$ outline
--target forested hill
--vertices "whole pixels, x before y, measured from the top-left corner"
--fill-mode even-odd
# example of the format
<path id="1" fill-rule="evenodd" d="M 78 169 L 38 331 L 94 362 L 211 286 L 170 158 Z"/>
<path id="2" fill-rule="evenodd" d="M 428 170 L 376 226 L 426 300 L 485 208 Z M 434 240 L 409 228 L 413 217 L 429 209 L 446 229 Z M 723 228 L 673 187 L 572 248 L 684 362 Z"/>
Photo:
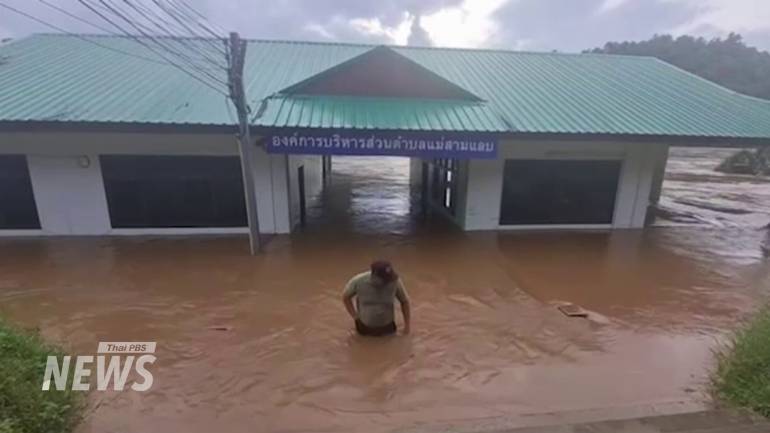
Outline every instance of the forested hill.
<path id="1" fill-rule="evenodd" d="M 739 34 L 732 33 L 727 37 L 708 40 L 689 36 L 682 36 L 675 38 L 669 35 L 657 35 L 647 41 L 635 42 L 609 42 L 602 48 L 596 48 L 585 52 L 616 54 L 652 56 L 667 62 L 738 92 L 770 100 L 770 53 L 746 45 Z"/>

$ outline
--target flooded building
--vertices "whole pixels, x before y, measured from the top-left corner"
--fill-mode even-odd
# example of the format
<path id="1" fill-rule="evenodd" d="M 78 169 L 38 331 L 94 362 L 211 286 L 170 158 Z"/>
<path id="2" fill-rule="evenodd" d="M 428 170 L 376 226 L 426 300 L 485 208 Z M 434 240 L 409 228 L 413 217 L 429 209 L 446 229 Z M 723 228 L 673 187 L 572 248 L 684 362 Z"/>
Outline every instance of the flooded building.
<path id="1" fill-rule="evenodd" d="M 354 155 L 410 157 L 410 180 L 434 213 L 468 231 L 544 228 L 643 228 L 650 204 L 656 202 L 670 145 L 749 145 L 770 143 L 770 102 L 740 95 L 653 58 L 586 54 L 528 53 L 494 50 L 447 49 L 259 40 L 249 42 L 245 71 L 256 157 L 245 165 L 253 171 L 261 232 L 289 233 L 303 220 L 306 208 L 320 195 L 334 159 Z M 170 65 L 129 37 L 36 35 L 0 46 L 0 235 L 129 235 L 245 232 L 247 223 L 240 163 L 235 136 L 237 121 L 226 95 L 226 71 L 211 69 L 192 75 Z M 217 40 L 167 39 L 165 43 L 207 58 L 221 56 Z"/>

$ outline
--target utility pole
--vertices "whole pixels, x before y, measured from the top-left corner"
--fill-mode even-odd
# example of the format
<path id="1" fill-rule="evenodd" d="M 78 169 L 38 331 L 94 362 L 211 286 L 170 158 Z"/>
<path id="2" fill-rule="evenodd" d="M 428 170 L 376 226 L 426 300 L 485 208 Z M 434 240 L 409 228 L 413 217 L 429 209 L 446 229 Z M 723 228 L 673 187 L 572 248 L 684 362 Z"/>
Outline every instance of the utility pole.
<path id="1" fill-rule="evenodd" d="M 261 249 L 261 242 L 257 209 L 253 169 L 252 165 L 254 148 L 251 138 L 249 120 L 249 109 L 246 99 L 243 78 L 243 73 L 247 42 L 241 40 L 237 32 L 232 32 L 229 37 L 227 53 L 228 75 L 228 80 L 230 97 L 236 108 L 239 124 L 239 130 L 238 139 L 247 216 L 249 228 L 250 250 L 252 255 L 256 255 Z"/>

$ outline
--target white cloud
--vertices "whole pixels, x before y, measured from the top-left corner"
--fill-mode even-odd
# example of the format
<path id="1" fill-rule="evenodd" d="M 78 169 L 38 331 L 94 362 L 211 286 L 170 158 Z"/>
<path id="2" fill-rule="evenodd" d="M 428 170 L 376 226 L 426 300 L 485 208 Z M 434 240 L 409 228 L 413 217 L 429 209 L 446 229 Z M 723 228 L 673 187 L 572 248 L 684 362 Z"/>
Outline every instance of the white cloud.
<path id="1" fill-rule="evenodd" d="M 335 35 L 323 26 L 317 23 L 312 23 L 305 25 L 304 29 L 307 31 L 318 35 L 325 39 L 329 39 L 331 40 L 335 39 Z"/>
<path id="2" fill-rule="evenodd" d="M 493 17 L 494 13 L 506 4 L 510 0 L 465 0 L 458 6 L 446 7 L 435 12 L 421 17 L 421 26 L 428 34 L 432 42 L 437 46 L 460 47 L 478 47 L 486 45 L 498 30 L 499 24 Z"/>
<path id="3" fill-rule="evenodd" d="M 408 12 L 404 12 L 402 20 L 396 26 L 387 26 L 382 23 L 379 18 L 356 18 L 349 20 L 350 26 L 355 30 L 366 35 L 372 36 L 385 37 L 393 43 L 399 45 L 406 45 L 411 32 L 412 24 L 416 18 Z"/>
<path id="4" fill-rule="evenodd" d="M 600 14 L 609 12 L 618 8 L 630 0 L 604 0 L 603 2 L 597 10 L 597 13 Z"/>
<path id="5" fill-rule="evenodd" d="M 697 32 L 702 29 L 713 29 L 722 34 L 733 32 L 743 33 L 770 30 L 770 2 L 765 0 L 659 0 L 664 3 L 674 3 L 687 4 L 699 10 L 694 17 L 686 23 L 672 30 L 673 33 L 678 34 Z"/>
<path id="6" fill-rule="evenodd" d="M 522 51 L 531 50 L 536 47 L 536 43 L 534 40 L 527 38 L 519 39 L 513 41 L 510 49 L 517 51 Z"/>

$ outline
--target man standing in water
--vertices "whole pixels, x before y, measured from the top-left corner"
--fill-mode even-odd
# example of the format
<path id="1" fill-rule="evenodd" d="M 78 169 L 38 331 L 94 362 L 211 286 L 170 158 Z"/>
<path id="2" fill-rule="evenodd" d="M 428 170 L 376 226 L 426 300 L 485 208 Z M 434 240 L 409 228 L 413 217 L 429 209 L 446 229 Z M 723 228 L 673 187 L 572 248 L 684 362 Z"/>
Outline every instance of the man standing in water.
<path id="1" fill-rule="evenodd" d="M 364 272 L 353 277 L 347 284 L 343 292 L 343 302 L 347 311 L 354 320 L 357 332 L 362 335 L 373 336 L 382 336 L 394 334 L 396 330 L 394 307 L 395 298 L 400 302 L 404 320 L 404 334 L 408 334 L 410 330 L 410 304 L 408 296 L 400 278 L 394 270 L 390 262 L 382 260 L 372 262 L 369 272 Z M 354 296 L 356 300 L 356 305 L 352 304 Z"/>

